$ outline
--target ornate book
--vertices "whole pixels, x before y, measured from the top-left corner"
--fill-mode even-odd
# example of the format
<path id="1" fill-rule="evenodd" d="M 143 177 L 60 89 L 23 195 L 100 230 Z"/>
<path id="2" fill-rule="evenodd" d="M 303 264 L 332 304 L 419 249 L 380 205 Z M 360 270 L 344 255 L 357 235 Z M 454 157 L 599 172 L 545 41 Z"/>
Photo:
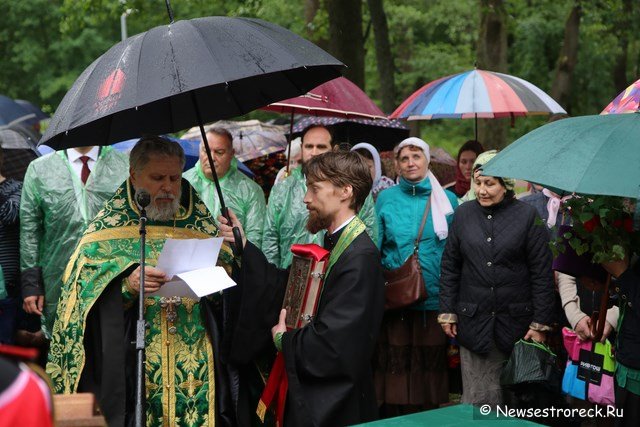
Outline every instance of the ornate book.
<path id="1" fill-rule="evenodd" d="M 309 323 L 315 315 L 322 291 L 324 276 L 328 263 L 330 252 L 315 244 L 294 244 L 291 248 L 293 258 L 282 308 L 287 310 L 286 324 L 288 329 L 294 329 L 302 327 Z"/>

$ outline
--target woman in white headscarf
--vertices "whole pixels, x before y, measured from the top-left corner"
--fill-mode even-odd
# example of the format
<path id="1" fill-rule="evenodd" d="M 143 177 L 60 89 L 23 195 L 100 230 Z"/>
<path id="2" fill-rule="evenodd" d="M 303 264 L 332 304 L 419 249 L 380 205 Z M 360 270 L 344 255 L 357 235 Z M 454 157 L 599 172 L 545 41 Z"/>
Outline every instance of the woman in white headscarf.
<path id="1" fill-rule="evenodd" d="M 294 169 L 300 164 L 301 156 L 301 138 L 299 137 L 291 141 L 291 145 L 290 150 L 285 150 L 285 155 L 287 155 L 288 166 L 281 168 L 275 178 L 274 185 L 285 179 L 288 175 Z"/>
<path id="2" fill-rule="evenodd" d="M 377 197 L 380 191 L 395 185 L 395 182 L 391 179 L 384 175 L 385 172 L 382 165 L 379 154 L 376 148 L 370 144 L 362 142 L 357 144 L 351 148 L 351 151 L 355 151 L 363 157 L 369 166 L 373 182 L 371 193 L 374 199 L 377 200 Z"/>
<path id="3" fill-rule="evenodd" d="M 384 402 L 383 415 L 390 416 L 436 408 L 441 404 L 448 402 L 449 386 L 447 368 L 447 338 L 437 322 L 440 273 L 440 263 L 454 209 L 458 204 L 454 194 L 443 189 L 429 168 L 430 154 L 428 145 L 420 138 L 408 138 L 401 142 L 394 151 L 400 175 L 399 184 L 380 193 L 376 205 L 376 213 L 379 224 L 379 243 L 384 269 L 395 269 L 400 267 L 413 252 L 422 217 L 429 201 L 431 205 L 419 244 L 418 254 L 428 296 L 427 300 L 404 309 L 388 311 L 385 315 L 379 343 L 375 374 L 379 402 Z"/>

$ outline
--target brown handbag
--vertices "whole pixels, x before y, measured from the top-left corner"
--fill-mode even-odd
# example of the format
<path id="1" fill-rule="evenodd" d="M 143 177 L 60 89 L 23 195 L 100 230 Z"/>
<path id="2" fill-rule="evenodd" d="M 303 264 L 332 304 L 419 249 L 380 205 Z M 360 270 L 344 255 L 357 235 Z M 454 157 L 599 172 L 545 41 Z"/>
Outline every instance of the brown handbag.
<path id="1" fill-rule="evenodd" d="M 427 299 L 427 294 L 424 279 L 422 274 L 418 255 L 419 249 L 419 243 L 431 205 L 431 200 L 429 197 L 422 219 L 418 234 L 414 244 L 414 249 L 412 253 L 402 265 L 398 268 L 390 270 L 384 270 L 383 273 L 385 280 L 385 310 L 396 309 L 409 306 Z"/>

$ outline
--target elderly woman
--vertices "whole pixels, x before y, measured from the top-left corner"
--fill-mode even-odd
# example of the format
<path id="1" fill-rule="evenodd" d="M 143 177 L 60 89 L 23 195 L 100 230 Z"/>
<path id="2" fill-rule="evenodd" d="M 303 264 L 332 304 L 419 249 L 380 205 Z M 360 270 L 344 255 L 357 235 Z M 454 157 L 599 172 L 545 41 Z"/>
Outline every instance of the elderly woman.
<path id="1" fill-rule="evenodd" d="M 549 237 L 545 226 L 536 221 L 537 215 L 534 208 L 514 198 L 512 180 L 482 175 L 482 164 L 490 159 L 486 158 L 474 171 L 475 199 L 462 204 L 455 213 L 442 259 L 440 289 L 440 313 L 438 320 L 448 337 L 456 337 L 460 347 L 464 403 L 497 405 L 503 402 L 500 376 L 504 362 L 508 359 L 515 343 L 522 338 L 543 342 L 553 316 L 554 290 L 552 270 L 552 255 L 548 246 Z"/>
<path id="2" fill-rule="evenodd" d="M 394 150 L 401 178 L 399 184 L 380 192 L 376 205 L 376 212 L 379 223 L 379 241 L 384 269 L 394 269 L 400 267 L 411 254 L 427 204 L 430 200 L 430 208 L 419 244 L 419 258 L 428 296 L 427 300 L 407 308 L 387 312 L 383 323 L 376 362 L 376 382 L 379 402 L 385 404 L 383 415 L 387 416 L 407 413 L 436 407 L 448 401 L 448 383 L 446 359 L 447 338 L 437 323 L 440 263 L 453 211 L 457 204 L 455 195 L 443 189 L 429 169 L 430 155 L 428 144 L 418 138 L 407 138 Z"/>

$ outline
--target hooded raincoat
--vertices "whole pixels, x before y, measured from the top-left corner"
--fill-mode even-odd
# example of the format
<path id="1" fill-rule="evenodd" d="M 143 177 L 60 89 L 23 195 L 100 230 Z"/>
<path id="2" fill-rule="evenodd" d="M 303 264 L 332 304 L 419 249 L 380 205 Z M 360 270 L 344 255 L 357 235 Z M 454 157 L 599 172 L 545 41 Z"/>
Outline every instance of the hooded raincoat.
<path id="1" fill-rule="evenodd" d="M 260 247 L 262 240 L 263 225 L 266 212 L 266 204 L 263 189 L 239 170 L 237 160 L 233 158 L 229 169 L 225 175 L 218 178 L 226 205 L 236 214 L 242 225 L 248 240 Z M 199 160 L 194 167 L 182 174 L 192 185 L 205 203 L 214 218 L 220 216 L 220 203 L 214 182 L 205 176 Z"/>
<path id="2" fill-rule="evenodd" d="M 58 151 L 34 160 L 27 169 L 23 186 L 20 210 L 20 251 L 22 278 L 22 297 L 45 295 L 45 300 L 42 321 L 43 330 L 48 339 L 50 336 L 62 285 L 62 275 L 71 255 L 87 226 L 128 176 L 129 168 L 128 157 L 110 147 L 101 147 L 100 153 L 85 186 L 73 170 L 64 151 Z"/>
<path id="3" fill-rule="evenodd" d="M 292 170 L 291 175 L 273 187 L 270 196 L 263 231 L 262 245 L 261 249 L 268 261 L 275 264 L 280 268 L 287 269 L 291 263 L 293 258 L 290 248 L 294 243 L 305 244 L 314 243 L 322 246 L 325 234 L 324 230 L 312 235 L 306 228 L 308 217 L 308 212 L 303 201 L 307 190 L 306 181 L 301 166 Z M 375 243 L 377 235 L 377 226 L 374 205 L 371 195 L 369 195 L 357 216 L 366 224 L 367 233 Z"/>
<path id="4" fill-rule="evenodd" d="M 401 178 L 399 184 L 380 193 L 376 203 L 376 213 L 379 223 L 379 232 L 378 245 L 381 251 L 383 269 L 395 269 L 400 267 L 413 252 L 413 247 L 423 214 L 432 189 L 429 178 L 425 178 L 421 181 L 415 184 Z M 428 300 L 410 307 L 414 309 L 427 310 L 439 310 L 439 296 L 440 268 L 441 258 L 445 247 L 446 239 L 440 240 L 435 234 L 431 209 L 428 215 L 419 246 L 419 259 L 427 290 Z M 454 210 L 458 205 L 456 196 L 449 191 L 445 192 Z M 451 224 L 453 215 L 448 215 L 447 224 Z"/>

